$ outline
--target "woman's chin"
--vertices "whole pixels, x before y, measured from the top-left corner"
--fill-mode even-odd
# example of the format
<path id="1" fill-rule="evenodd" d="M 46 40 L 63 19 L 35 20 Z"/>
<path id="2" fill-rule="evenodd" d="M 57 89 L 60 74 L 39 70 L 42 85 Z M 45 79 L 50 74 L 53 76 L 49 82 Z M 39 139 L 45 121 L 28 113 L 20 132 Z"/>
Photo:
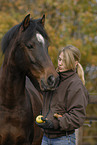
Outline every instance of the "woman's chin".
<path id="1" fill-rule="evenodd" d="M 59 69 L 59 73 L 60 72 L 68 71 L 68 69 Z"/>
<path id="2" fill-rule="evenodd" d="M 61 70 L 60 68 L 59 72 L 63 72 L 65 70 Z"/>

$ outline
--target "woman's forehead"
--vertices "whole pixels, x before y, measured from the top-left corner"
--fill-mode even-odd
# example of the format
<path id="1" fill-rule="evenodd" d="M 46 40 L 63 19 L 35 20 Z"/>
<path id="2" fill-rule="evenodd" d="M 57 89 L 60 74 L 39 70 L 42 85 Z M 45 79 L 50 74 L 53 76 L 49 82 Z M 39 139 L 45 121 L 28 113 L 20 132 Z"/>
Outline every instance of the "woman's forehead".
<path id="1" fill-rule="evenodd" d="M 59 56 L 59 58 L 63 58 L 63 52 L 61 52 Z"/>

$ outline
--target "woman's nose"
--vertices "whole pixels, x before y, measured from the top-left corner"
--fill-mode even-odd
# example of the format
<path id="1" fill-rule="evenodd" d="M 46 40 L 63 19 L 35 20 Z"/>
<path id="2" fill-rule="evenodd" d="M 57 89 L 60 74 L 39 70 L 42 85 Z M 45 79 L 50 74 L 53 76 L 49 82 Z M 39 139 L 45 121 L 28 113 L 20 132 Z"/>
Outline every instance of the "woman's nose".
<path id="1" fill-rule="evenodd" d="M 61 61 L 58 61 L 58 65 L 61 65 Z"/>

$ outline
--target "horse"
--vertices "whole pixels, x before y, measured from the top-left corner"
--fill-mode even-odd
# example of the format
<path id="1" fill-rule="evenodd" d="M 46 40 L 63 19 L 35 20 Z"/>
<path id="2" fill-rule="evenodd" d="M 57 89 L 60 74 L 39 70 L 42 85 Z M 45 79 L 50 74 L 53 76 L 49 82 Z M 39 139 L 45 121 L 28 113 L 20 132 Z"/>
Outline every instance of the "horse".
<path id="1" fill-rule="evenodd" d="M 56 88 L 58 80 L 58 75 L 56 72 L 52 62 L 48 54 L 49 40 L 49 38 L 46 32 L 44 26 L 45 20 L 45 16 L 44 14 L 41 18 L 37 19 L 30 18 L 30 14 L 28 14 L 21 22 L 10 29 L 5 35 L 2 40 L 1 47 L 4 55 L 4 59 L 0 72 L 0 145 L 39 145 L 41 141 L 41 131 L 39 127 L 35 127 L 35 117 L 40 114 L 41 109 L 42 105 L 42 98 L 38 92 L 38 91 L 42 92 L 52 90 Z"/>

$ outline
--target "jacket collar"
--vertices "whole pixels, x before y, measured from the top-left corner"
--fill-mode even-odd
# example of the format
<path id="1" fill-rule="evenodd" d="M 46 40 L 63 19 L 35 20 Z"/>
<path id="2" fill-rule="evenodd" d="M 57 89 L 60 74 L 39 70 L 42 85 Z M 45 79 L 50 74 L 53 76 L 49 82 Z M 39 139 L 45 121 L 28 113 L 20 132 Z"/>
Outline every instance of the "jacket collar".
<path id="1" fill-rule="evenodd" d="M 76 73 L 76 71 L 72 70 L 67 70 L 69 71 L 59 72 L 59 76 L 61 82 L 62 81 L 70 77 Z"/>

